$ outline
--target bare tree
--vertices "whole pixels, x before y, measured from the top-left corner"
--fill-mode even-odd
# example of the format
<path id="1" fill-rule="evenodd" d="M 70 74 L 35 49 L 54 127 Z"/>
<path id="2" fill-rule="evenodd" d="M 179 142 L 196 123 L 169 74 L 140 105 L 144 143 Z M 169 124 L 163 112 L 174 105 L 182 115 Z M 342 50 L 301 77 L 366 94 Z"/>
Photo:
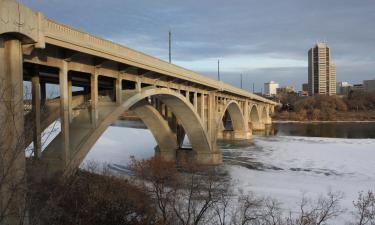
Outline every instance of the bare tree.
<path id="1" fill-rule="evenodd" d="M 357 201 L 353 202 L 354 208 L 355 206 L 355 211 L 352 212 L 355 218 L 355 222 L 350 223 L 352 224 L 359 225 L 369 225 L 367 224 L 374 225 L 375 223 L 375 197 L 373 192 L 371 191 L 366 192 L 368 193 L 360 192 Z"/>
<path id="2" fill-rule="evenodd" d="M 171 224 L 172 216 L 171 218 L 172 206 L 173 198 L 175 198 L 174 193 L 174 187 L 176 187 L 178 182 L 180 182 L 180 177 L 175 163 L 171 162 L 165 161 L 158 157 L 155 157 L 148 160 L 144 160 L 138 161 L 133 158 L 130 167 L 140 181 L 142 189 L 149 193 L 155 199 L 156 205 L 161 215 L 161 224 Z"/>
<path id="3" fill-rule="evenodd" d="M 235 213 L 232 214 L 232 224 L 245 225 L 254 224 L 262 218 L 263 218 L 263 208 L 264 200 L 265 199 L 256 197 L 251 193 L 246 195 L 240 196 L 238 198 L 238 202 L 239 204 L 235 210 Z"/>
<path id="4" fill-rule="evenodd" d="M 313 201 L 303 196 L 300 205 L 300 211 L 294 217 L 291 212 L 286 219 L 285 224 L 292 225 L 322 225 L 336 218 L 346 211 L 340 207 L 340 202 L 344 195 L 340 192 L 329 192 L 325 195 L 321 195 L 317 200 Z"/>
<path id="5" fill-rule="evenodd" d="M 24 151 L 24 130 L 23 123 L 18 118 L 23 115 L 23 98 L 19 94 L 22 87 L 10 85 L 4 80 L 2 78 L 0 81 L 0 162 L 0 224 L 23 224 L 26 214 L 25 205 L 26 183 Z"/>

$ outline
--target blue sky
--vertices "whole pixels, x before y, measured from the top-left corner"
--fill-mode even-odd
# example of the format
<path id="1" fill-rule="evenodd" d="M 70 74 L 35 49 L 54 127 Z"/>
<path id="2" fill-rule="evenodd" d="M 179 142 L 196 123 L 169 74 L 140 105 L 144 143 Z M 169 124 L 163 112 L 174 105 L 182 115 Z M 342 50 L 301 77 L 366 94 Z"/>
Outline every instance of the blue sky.
<path id="1" fill-rule="evenodd" d="M 162 59 L 168 60 L 168 30 L 173 32 L 173 63 L 215 78 L 217 71 L 217 59 L 221 60 L 221 76 L 224 81 L 239 86 L 241 72 L 244 78 L 244 88 L 250 90 L 253 82 L 258 92 L 265 81 L 274 80 L 283 85 L 293 85 L 299 90 L 302 83 L 307 81 L 307 51 L 318 41 L 327 41 L 332 50 L 332 58 L 337 67 L 337 80 L 358 83 L 365 79 L 375 79 L 375 0 L 369 0 L 271 0 L 200 0 L 156 0 L 63 0 L 20 0 L 35 10 L 43 12 L 47 17 L 119 43 Z"/>

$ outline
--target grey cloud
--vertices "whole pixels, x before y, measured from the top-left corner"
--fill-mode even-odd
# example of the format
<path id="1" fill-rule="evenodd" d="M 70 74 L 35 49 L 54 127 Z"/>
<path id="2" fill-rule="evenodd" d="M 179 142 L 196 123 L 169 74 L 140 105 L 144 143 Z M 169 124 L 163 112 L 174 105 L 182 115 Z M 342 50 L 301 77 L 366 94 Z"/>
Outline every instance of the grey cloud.
<path id="1" fill-rule="evenodd" d="M 173 58 L 179 61 L 193 61 L 210 58 L 221 58 L 224 62 L 226 57 L 236 54 L 268 56 L 298 60 L 307 60 L 307 51 L 317 40 L 327 40 L 332 50 L 333 58 L 337 65 L 338 80 L 346 80 L 358 82 L 375 76 L 375 31 L 374 27 L 375 15 L 375 1 L 371 0 L 354 1 L 350 0 L 284 0 L 280 1 L 270 0 L 210 0 L 200 1 L 188 0 L 184 1 L 166 0 L 151 1 L 143 0 L 82 0 L 78 1 L 68 0 L 63 1 L 55 0 L 46 1 L 38 0 L 21 0 L 26 4 L 38 10 L 45 12 L 47 16 L 87 31 L 125 44 L 130 47 L 167 60 L 167 33 L 170 28 L 173 32 Z M 296 85 L 307 79 L 307 68 L 295 67 L 288 67 L 288 69 L 264 69 L 244 71 L 260 86 L 264 79 L 273 80 Z M 216 71 L 205 71 L 209 74 L 216 74 Z M 357 64 L 351 62 L 363 62 L 361 67 Z M 228 75 L 229 82 L 235 79 Z"/>

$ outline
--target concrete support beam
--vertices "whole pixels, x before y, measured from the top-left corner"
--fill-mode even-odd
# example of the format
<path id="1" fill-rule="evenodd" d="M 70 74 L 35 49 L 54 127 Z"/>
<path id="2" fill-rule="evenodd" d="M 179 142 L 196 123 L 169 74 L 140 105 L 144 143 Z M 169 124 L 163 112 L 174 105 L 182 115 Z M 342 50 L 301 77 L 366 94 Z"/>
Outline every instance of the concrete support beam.
<path id="1" fill-rule="evenodd" d="M 38 68 L 33 69 L 32 80 L 32 102 L 33 124 L 33 135 L 34 157 L 36 158 L 40 158 L 41 156 L 42 145 L 41 140 L 41 132 L 42 134 L 41 125 L 41 92 L 40 83 L 39 72 Z"/>
<path id="2" fill-rule="evenodd" d="M 122 100 L 122 80 L 121 78 L 117 78 L 114 82 L 116 83 L 114 85 L 116 94 L 115 96 L 116 102 L 119 106 L 121 104 Z"/>
<path id="3" fill-rule="evenodd" d="M 202 92 L 200 99 L 200 105 L 201 103 L 200 111 L 200 115 L 202 122 L 204 125 L 204 127 L 206 123 L 205 120 L 205 96 Z"/>
<path id="4" fill-rule="evenodd" d="M 46 88 L 46 83 L 44 82 L 40 82 L 40 91 L 41 105 L 44 106 L 46 101 L 46 96 L 47 98 L 46 93 L 47 95 L 46 91 L 47 93 Z"/>
<path id="5" fill-rule="evenodd" d="M 249 101 L 247 100 L 245 100 L 243 110 L 244 121 L 246 130 L 251 133 L 251 129 L 249 127 Z"/>
<path id="6" fill-rule="evenodd" d="M 211 143 L 216 145 L 216 127 L 215 129 L 216 124 L 216 120 L 215 99 L 215 95 L 214 93 L 210 93 L 208 96 L 208 115 L 207 121 L 208 119 L 207 129 L 209 137 L 211 141 Z"/>
<path id="7" fill-rule="evenodd" d="M 136 83 L 136 88 L 137 92 L 141 92 L 142 87 L 142 83 L 139 79 Z"/>
<path id="8" fill-rule="evenodd" d="M 73 96 L 72 95 L 73 90 L 72 89 L 72 81 L 69 77 L 68 79 L 68 103 L 69 119 L 69 123 L 71 123 L 73 119 L 73 115 L 72 100 Z"/>
<path id="9" fill-rule="evenodd" d="M 97 126 L 98 116 L 98 111 L 97 106 L 98 108 L 98 75 L 99 77 L 98 71 L 99 70 L 95 69 L 93 74 L 91 75 L 90 80 L 91 86 L 90 84 L 90 88 L 91 94 L 90 92 L 91 98 L 91 124 L 95 127 Z"/>
<path id="10" fill-rule="evenodd" d="M 0 199 L 0 211 L 4 213 L 3 216 L 2 224 L 21 224 L 25 214 L 25 198 L 26 194 L 25 189 L 26 187 L 24 141 L 24 116 L 23 93 L 23 64 L 21 44 L 20 40 L 10 40 L 0 36 L 0 116 Z"/>
<path id="11" fill-rule="evenodd" d="M 198 113 L 198 101 L 197 92 L 194 92 L 193 104 L 194 106 L 195 111 Z"/>
<path id="12" fill-rule="evenodd" d="M 68 89 L 69 91 L 68 82 L 68 62 L 64 61 L 63 60 L 59 69 L 59 74 L 60 96 L 60 113 L 61 131 L 62 139 L 61 154 L 61 158 L 65 166 L 66 165 L 67 165 L 70 159 L 70 149 L 69 126 L 69 96 Z"/>

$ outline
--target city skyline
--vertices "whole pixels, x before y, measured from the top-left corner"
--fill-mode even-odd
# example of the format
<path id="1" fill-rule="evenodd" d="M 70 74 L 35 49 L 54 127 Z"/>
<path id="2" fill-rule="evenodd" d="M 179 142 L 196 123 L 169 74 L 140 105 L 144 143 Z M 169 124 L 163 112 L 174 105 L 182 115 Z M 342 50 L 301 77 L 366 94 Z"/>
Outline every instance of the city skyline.
<path id="1" fill-rule="evenodd" d="M 220 59 L 221 79 L 239 87 L 242 72 L 244 89 L 251 90 L 254 82 L 256 91 L 260 91 L 266 81 L 274 80 L 283 85 L 292 85 L 299 89 L 302 83 L 306 83 L 307 71 L 307 49 L 317 41 L 326 40 L 335 51 L 333 57 L 337 66 L 337 81 L 347 81 L 351 83 L 358 83 L 362 80 L 375 79 L 375 57 L 368 52 L 375 52 L 374 40 L 375 34 L 371 21 L 375 21 L 375 15 L 371 12 L 375 5 L 373 1 L 354 2 L 350 1 L 321 1 L 321 4 L 291 0 L 280 2 L 237 1 L 229 3 L 225 1 L 206 1 L 197 5 L 191 2 L 176 2 L 166 0 L 148 3 L 148 7 L 144 7 L 144 1 L 120 1 L 110 0 L 104 5 L 99 1 L 50 1 L 41 3 L 37 0 L 21 0 L 36 10 L 45 11 L 49 17 L 92 33 L 123 44 L 129 47 L 168 61 L 168 31 L 172 30 L 172 62 L 176 64 L 201 73 L 215 79 L 217 75 L 217 60 Z M 85 7 L 85 15 L 79 12 Z"/>

